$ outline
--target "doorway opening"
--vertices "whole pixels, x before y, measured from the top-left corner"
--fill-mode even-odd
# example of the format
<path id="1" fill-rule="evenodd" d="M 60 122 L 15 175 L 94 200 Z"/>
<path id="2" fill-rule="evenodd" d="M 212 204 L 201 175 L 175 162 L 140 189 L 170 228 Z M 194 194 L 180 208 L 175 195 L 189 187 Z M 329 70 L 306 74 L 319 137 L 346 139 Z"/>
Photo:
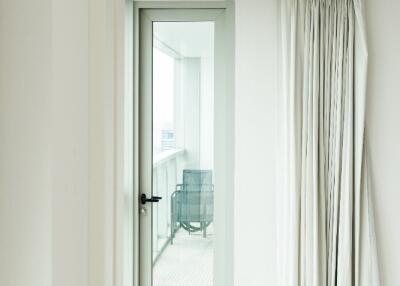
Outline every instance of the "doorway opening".
<path id="1" fill-rule="evenodd" d="M 233 31 L 225 27 L 233 20 L 226 15 L 233 15 L 233 11 L 228 9 L 226 3 L 204 4 L 173 4 L 185 8 L 170 8 L 168 3 L 141 3 L 135 7 L 136 22 L 135 53 L 136 72 L 134 84 L 134 127 L 133 197 L 138 199 L 133 204 L 133 282 L 135 286 L 168 286 L 191 285 L 195 286 L 232 285 L 233 277 L 233 125 L 234 120 L 233 105 Z M 216 6 L 210 9 L 203 8 L 206 4 Z M 187 8 L 192 5 L 198 8 Z M 126 241 L 129 245 L 129 236 Z"/>

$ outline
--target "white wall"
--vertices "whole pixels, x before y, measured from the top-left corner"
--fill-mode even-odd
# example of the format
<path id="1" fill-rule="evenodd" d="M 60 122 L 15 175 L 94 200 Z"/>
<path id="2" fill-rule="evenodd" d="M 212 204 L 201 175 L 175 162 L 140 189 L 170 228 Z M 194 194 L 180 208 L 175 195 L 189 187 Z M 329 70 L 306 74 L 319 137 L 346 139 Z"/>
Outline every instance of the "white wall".
<path id="1" fill-rule="evenodd" d="M 400 23 L 400 2 L 396 1 L 384 0 L 379 1 L 367 0 L 367 21 L 369 52 L 369 77 L 368 82 L 366 132 L 372 183 L 378 251 L 382 285 L 400 285 L 400 226 L 399 222 L 400 214 L 400 170 L 399 166 L 400 158 L 400 49 L 400 35 L 399 31 Z"/>
<path id="2" fill-rule="evenodd" d="M 276 151 L 275 142 L 276 127 L 277 69 L 277 1 L 253 0 L 236 0 L 236 80 L 235 121 L 236 138 L 235 163 L 235 226 L 234 230 L 235 250 L 235 286 L 274 286 L 276 282 L 276 247 L 275 186 L 275 155 Z"/>
<path id="3" fill-rule="evenodd" d="M 51 231 L 52 227 L 51 154 L 50 144 L 51 134 L 51 39 L 50 35 L 51 23 L 50 0 L 26 1 L 2 0 L 0 4 L 0 285 L 22 286 L 27 285 L 48 286 L 52 285 Z"/>
<path id="4" fill-rule="evenodd" d="M 124 22 L 124 13 L 120 8 L 120 14 L 116 13 L 115 6 L 125 2 L 121 0 L 89 0 L 88 20 L 89 30 L 89 54 L 87 58 L 89 67 L 88 84 L 89 88 L 88 95 L 88 140 L 89 147 L 87 152 L 89 172 L 88 176 L 89 186 L 89 204 L 87 208 L 89 219 L 89 227 L 88 234 L 89 262 L 88 273 L 90 286 L 97 286 L 112 285 L 115 280 L 114 273 L 114 232 L 117 227 L 114 223 L 115 216 L 114 207 L 116 203 L 115 191 L 116 187 L 123 188 L 121 183 L 114 180 L 116 158 L 114 150 L 115 146 L 114 136 L 118 134 L 115 128 L 115 105 L 123 100 L 119 97 L 123 94 L 121 84 L 116 85 L 114 69 L 120 63 L 114 55 L 115 48 L 114 41 L 122 41 L 119 34 L 123 32 L 123 26 L 118 26 L 122 29 L 116 33 L 114 29 L 115 22 Z M 123 71 L 123 64 L 118 67 Z M 123 116 L 122 108 L 119 116 Z M 120 17 L 117 21 L 115 15 Z M 120 48 L 124 49 L 122 43 Z"/>
<path id="5" fill-rule="evenodd" d="M 1 0 L 0 5 L 0 209 L 0 285 L 21 286 L 69 285 L 88 286 L 88 40 L 88 1 L 79 0 L 65 1 L 60 0 L 16 1 Z"/>
<path id="6" fill-rule="evenodd" d="M 52 66 L 52 78 L 47 81 L 52 84 L 51 98 L 52 102 L 52 115 L 51 119 L 52 127 L 51 139 L 52 143 L 52 262 L 53 271 L 52 286 L 88 286 L 88 267 L 89 259 L 88 254 L 89 236 L 88 196 L 89 198 L 88 179 L 88 108 L 89 104 L 88 83 L 88 45 L 89 41 L 88 20 L 88 0 L 53 0 L 51 4 L 51 13 L 52 21 L 51 26 L 52 48 L 51 52 Z"/>
<path id="7" fill-rule="evenodd" d="M 181 81 L 182 90 L 178 93 L 180 93 L 183 108 L 183 123 L 184 127 L 183 131 L 184 141 L 184 146 L 187 152 L 185 153 L 186 157 L 185 168 L 198 168 L 201 156 L 199 145 L 200 138 L 200 104 L 201 98 L 200 75 L 200 58 L 184 58 L 178 61 L 181 68 L 180 74 L 182 83 Z"/>
<path id="8" fill-rule="evenodd" d="M 201 57 L 200 78 L 201 85 L 200 89 L 201 93 L 200 100 L 200 169 L 213 169 L 214 154 L 213 145 L 214 140 L 213 136 L 214 132 L 214 67 L 213 69 L 214 62 L 213 55 L 211 56 Z"/>
<path id="9" fill-rule="evenodd" d="M 30 285 L 34 286 L 57 285 L 93 286 L 110 285 L 114 280 L 114 259 L 113 255 L 114 237 L 114 146 L 114 92 L 120 92 L 122 84 L 114 85 L 114 67 L 121 58 L 114 58 L 114 39 L 122 39 L 123 30 L 113 33 L 114 21 L 114 5 L 119 7 L 122 15 L 115 22 L 123 27 L 123 0 L 72 0 L 68 1 L 58 0 L 17 1 L 0 0 L 0 238 L 0 285 Z"/>

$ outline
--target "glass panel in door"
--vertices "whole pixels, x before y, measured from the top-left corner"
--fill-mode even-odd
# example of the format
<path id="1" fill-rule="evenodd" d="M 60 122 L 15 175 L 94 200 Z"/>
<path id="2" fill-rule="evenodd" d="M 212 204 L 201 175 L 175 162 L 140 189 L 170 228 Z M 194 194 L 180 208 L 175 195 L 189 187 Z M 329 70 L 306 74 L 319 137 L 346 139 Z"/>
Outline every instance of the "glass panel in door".
<path id="1" fill-rule="evenodd" d="M 213 286 L 214 190 L 214 162 L 214 22 L 153 22 L 153 180 L 152 190 L 154 196 L 163 197 L 160 201 L 152 205 L 152 238 L 153 286 Z"/>

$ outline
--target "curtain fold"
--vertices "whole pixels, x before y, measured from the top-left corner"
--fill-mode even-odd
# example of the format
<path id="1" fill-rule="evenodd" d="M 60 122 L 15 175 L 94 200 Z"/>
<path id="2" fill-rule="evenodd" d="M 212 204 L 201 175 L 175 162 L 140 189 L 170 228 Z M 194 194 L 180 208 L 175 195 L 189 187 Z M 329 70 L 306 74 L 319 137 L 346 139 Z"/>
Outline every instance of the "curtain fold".
<path id="1" fill-rule="evenodd" d="M 348 286 L 352 285 L 369 286 L 379 286 L 379 276 L 375 240 L 372 208 L 364 144 L 365 104 L 368 54 L 366 41 L 364 3 L 360 0 L 281 0 L 281 57 L 280 110 L 282 126 L 279 134 L 278 199 L 278 285 L 305 286 Z"/>

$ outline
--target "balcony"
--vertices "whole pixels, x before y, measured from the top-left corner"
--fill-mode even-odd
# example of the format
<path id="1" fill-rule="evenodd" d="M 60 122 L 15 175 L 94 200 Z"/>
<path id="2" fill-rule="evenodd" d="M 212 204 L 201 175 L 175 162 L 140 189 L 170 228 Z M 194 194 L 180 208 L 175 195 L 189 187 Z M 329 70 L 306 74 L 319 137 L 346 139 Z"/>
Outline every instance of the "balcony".
<path id="1" fill-rule="evenodd" d="M 207 235 L 203 238 L 203 232 L 198 232 L 190 233 L 183 229 L 179 229 L 175 236 L 171 245 L 171 197 L 176 188 L 176 185 L 182 183 L 182 172 L 188 162 L 187 151 L 180 149 L 174 149 L 161 152 L 154 157 L 153 162 L 153 194 L 164 198 L 158 203 L 153 205 L 153 268 L 154 286 L 185 286 L 189 285 L 198 286 L 207 286 L 212 285 L 213 274 L 212 270 L 213 266 L 213 228 L 212 223 L 207 229 Z"/>

